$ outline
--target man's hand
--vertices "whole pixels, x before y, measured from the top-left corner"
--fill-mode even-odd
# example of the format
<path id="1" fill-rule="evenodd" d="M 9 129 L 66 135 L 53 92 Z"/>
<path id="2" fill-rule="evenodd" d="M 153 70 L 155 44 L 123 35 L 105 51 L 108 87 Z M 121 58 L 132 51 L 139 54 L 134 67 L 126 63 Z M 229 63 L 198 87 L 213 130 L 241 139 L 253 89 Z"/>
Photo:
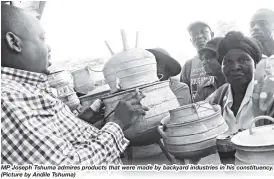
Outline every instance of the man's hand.
<path id="1" fill-rule="evenodd" d="M 99 120 L 103 120 L 105 111 L 105 107 L 103 102 L 98 103 L 99 98 L 98 101 L 97 99 L 93 104 L 97 103 L 95 104 L 97 105 L 92 105 L 83 111 L 78 115 L 79 118 L 91 124 L 93 124 L 99 121 Z"/>
<path id="2" fill-rule="evenodd" d="M 149 109 L 146 107 L 141 105 L 140 101 L 146 96 L 142 93 L 141 94 L 137 88 L 135 91 L 124 98 L 123 100 L 119 101 L 118 105 L 116 106 L 114 114 L 114 118 L 111 119 L 110 122 L 114 122 L 116 123 L 124 130 L 128 129 L 136 120 L 136 119 L 142 115 L 144 116 Z"/>

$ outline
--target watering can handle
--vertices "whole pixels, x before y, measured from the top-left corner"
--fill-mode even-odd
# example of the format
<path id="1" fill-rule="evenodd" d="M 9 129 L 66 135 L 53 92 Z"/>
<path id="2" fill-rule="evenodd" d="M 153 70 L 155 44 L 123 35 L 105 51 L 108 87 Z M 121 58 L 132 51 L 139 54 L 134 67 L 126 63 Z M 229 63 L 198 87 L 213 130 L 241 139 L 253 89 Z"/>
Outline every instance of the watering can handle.
<path id="1" fill-rule="evenodd" d="M 163 138 L 166 138 L 165 131 L 164 133 L 163 127 L 165 126 L 161 125 L 157 127 L 157 129 L 160 134 Z"/>
<path id="2" fill-rule="evenodd" d="M 165 77 L 164 76 L 163 74 L 158 74 L 156 75 L 162 76 L 158 79 L 161 80 Z"/>
<path id="3" fill-rule="evenodd" d="M 259 120 L 264 119 L 266 119 L 272 121 L 274 124 L 274 118 L 273 118 L 269 116 L 259 116 L 255 118 L 254 118 L 251 123 L 249 129 L 250 136 L 251 135 L 255 132 L 252 131 L 252 128 L 253 130 L 252 125 Z"/>

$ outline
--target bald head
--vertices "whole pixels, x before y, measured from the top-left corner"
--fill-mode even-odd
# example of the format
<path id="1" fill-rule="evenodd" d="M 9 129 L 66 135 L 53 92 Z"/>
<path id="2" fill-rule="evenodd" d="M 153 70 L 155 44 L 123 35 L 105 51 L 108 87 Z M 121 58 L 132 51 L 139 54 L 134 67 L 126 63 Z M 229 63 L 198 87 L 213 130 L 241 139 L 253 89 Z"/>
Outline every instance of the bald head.
<path id="1" fill-rule="evenodd" d="M 17 7 L 4 4 L 2 4 L 1 7 L 1 22 L 2 26 L 1 31 L 1 36 L 2 40 L 3 38 L 7 32 L 13 32 L 14 34 L 22 36 L 28 34 L 26 33 L 31 32 L 27 29 L 30 28 L 33 23 L 39 23 L 38 20 L 33 17 L 27 13 L 28 12 L 24 10 Z"/>
<path id="2" fill-rule="evenodd" d="M 28 13 L 24 10 L 17 7 L 1 4 L 1 22 L 2 26 L 1 31 L 1 65 L 7 67 L 19 69 L 27 71 L 42 73 L 47 73 L 48 63 L 48 48 L 45 42 L 45 34 L 40 24 L 39 20 L 34 17 Z"/>

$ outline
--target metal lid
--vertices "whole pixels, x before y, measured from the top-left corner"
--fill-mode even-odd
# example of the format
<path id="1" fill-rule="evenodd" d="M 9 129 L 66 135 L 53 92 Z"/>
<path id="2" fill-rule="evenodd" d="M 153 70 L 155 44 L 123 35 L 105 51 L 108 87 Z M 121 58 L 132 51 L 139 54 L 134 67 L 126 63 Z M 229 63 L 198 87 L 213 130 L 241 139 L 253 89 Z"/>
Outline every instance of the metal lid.
<path id="1" fill-rule="evenodd" d="M 267 119 L 273 122 L 274 122 L 274 119 L 268 116 L 259 116 L 255 118 L 254 118 L 250 125 L 249 129 L 241 132 L 232 137 L 231 141 L 236 145 L 240 146 L 253 147 L 258 147 L 269 146 L 274 145 L 274 137 L 273 139 L 274 133 L 274 125 L 268 125 L 252 128 L 254 127 L 252 127 L 255 122 L 262 119 Z"/>

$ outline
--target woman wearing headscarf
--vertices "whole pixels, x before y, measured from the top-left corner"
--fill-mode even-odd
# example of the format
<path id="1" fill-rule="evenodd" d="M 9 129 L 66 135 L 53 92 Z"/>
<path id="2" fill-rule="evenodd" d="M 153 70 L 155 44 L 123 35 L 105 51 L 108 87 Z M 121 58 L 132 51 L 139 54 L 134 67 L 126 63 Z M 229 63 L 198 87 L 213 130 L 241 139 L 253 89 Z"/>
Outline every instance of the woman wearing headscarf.
<path id="1" fill-rule="evenodd" d="M 264 115 L 274 117 L 274 76 L 267 76 L 258 80 L 254 80 L 255 69 L 262 56 L 262 51 L 261 44 L 254 38 L 245 37 L 241 32 L 232 31 L 227 34 L 223 40 L 219 43 L 217 52 L 222 63 L 222 71 L 227 82 L 219 88 L 211 95 L 206 99 L 213 104 L 219 104 L 222 110 L 222 114 L 229 127 L 227 134 L 232 135 L 240 131 L 248 128 L 252 119 L 257 116 Z M 260 121 L 256 125 L 270 124 L 268 121 Z"/>

